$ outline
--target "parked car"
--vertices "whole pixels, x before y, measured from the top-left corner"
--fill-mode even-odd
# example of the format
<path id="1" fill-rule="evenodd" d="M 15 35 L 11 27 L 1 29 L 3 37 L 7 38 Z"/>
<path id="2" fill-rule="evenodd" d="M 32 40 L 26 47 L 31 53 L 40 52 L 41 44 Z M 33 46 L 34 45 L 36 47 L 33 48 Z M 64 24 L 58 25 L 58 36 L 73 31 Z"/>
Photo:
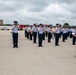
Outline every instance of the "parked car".
<path id="1" fill-rule="evenodd" d="M 1 30 L 8 30 L 10 29 L 6 27 L 2 27 L 4 28 L 1 28 Z"/>

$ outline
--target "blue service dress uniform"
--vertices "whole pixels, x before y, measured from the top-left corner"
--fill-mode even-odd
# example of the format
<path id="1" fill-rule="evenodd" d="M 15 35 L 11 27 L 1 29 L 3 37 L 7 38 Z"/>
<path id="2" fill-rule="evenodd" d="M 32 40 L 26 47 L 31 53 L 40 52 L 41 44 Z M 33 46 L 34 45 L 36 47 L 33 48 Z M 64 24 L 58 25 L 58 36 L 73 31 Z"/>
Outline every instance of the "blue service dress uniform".
<path id="1" fill-rule="evenodd" d="M 66 38 L 66 29 L 64 29 L 66 28 L 62 29 L 62 33 L 63 39 L 62 37 L 62 42 L 65 42 Z"/>
<path id="2" fill-rule="evenodd" d="M 27 30 L 27 39 L 29 39 L 30 31 L 30 27 L 28 27 Z"/>
<path id="3" fill-rule="evenodd" d="M 39 47 L 42 47 L 43 35 L 44 30 L 42 29 L 44 28 L 40 27 L 38 29 L 38 43 Z"/>
<path id="4" fill-rule="evenodd" d="M 18 49 L 18 26 L 17 25 L 13 25 L 12 28 L 12 32 L 13 44 L 13 48 L 17 47 Z"/>
<path id="5" fill-rule="evenodd" d="M 55 31 L 55 46 L 59 46 L 59 42 L 60 34 L 60 28 L 57 28 L 56 26 Z"/>
<path id="6" fill-rule="evenodd" d="M 45 28 L 43 26 L 43 40 L 45 40 Z"/>
<path id="7" fill-rule="evenodd" d="M 33 26 L 33 43 L 36 43 L 37 37 L 37 35 L 38 29 L 36 25 L 34 28 Z"/>
<path id="8" fill-rule="evenodd" d="M 76 30 L 74 30 L 72 34 L 73 35 L 72 44 L 75 45 L 76 39 Z"/>
<path id="9" fill-rule="evenodd" d="M 52 30 L 49 26 L 47 30 L 48 36 L 48 43 L 51 43 L 52 34 Z"/>
<path id="10" fill-rule="evenodd" d="M 33 31 L 31 26 L 29 31 L 30 33 L 30 40 L 32 40 L 32 36 L 33 32 L 31 31 Z"/>
<path id="11" fill-rule="evenodd" d="M 27 37 L 27 27 L 25 27 L 25 37 Z"/>

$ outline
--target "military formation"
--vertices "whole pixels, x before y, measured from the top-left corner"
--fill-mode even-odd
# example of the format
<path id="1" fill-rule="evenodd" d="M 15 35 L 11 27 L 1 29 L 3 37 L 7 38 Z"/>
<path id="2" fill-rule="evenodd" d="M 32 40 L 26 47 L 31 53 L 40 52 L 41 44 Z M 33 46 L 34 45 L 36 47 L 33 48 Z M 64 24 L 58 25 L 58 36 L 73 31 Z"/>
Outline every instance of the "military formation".
<path id="1" fill-rule="evenodd" d="M 62 38 L 62 42 L 66 42 L 66 41 L 68 37 L 71 38 L 72 38 L 72 45 L 75 45 L 76 41 L 76 26 L 72 28 L 65 27 L 61 28 L 60 24 L 56 24 L 56 27 L 54 28 L 53 29 L 52 25 L 46 25 L 40 24 L 38 25 L 34 24 L 34 25 L 26 27 L 25 28 L 25 37 L 27 37 L 27 39 L 33 40 L 33 43 L 37 43 L 37 36 L 38 38 L 38 47 L 43 47 L 42 42 L 43 44 L 43 39 L 44 41 L 46 36 L 47 38 L 48 43 L 51 43 L 52 38 L 55 38 L 55 46 L 60 46 L 59 43 L 59 38 L 63 37 Z"/>
<path id="2" fill-rule="evenodd" d="M 25 33 L 25 37 L 30 40 L 32 41 L 33 39 L 33 43 L 37 43 L 37 37 L 38 39 L 38 47 L 43 47 L 43 39 L 44 41 L 46 36 L 47 38 L 47 42 L 50 43 L 51 43 L 51 41 L 54 37 L 55 39 L 55 46 L 61 46 L 59 44 L 59 40 L 62 36 L 62 42 L 66 42 L 66 41 L 68 37 L 72 38 L 72 45 L 75 45 L 76 43 L 76 26 L 72 28 L 64 27 L 62 28 L 60 24 L 56 24 L 56 27 L 54 28 L 53 29 L 52 25 L 48 25 L 38 24 L 40 25 L 32 24 L 34 25 L 30 25 L 26 27 L 25 27 L 24 31 Z M 13 44 L 13 48 L 16 48 L 14 47 L 18 48 L 18 22 L 16 21 L 14 21 L 14 23 L 12 27 L 12 32 Z"/>

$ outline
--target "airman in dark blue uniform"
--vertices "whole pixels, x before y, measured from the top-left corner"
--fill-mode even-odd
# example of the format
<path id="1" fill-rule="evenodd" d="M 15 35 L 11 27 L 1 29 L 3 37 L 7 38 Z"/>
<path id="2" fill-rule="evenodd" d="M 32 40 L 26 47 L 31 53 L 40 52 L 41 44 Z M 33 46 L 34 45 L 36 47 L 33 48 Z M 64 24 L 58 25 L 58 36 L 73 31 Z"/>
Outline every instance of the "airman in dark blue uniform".
<path id="1" fill-rule="evenodd" d="M 36 43 L 37 37 L 37 35 L 38 29 L 36 24 L 34 24 L 33 29 L 33 43 Z"/>
<path id="2" fill-rule="evenodd" d="M 51 43 L 52 33 L 52 28 L 49 24 L 47 31 L 48 35 L 48 43 Z"/>
<path id="3" fill-rule="evenodd" d="M 55 46 L 59 46 L 59 44 L 60 32 L 61 28 L 60 30 L 60 25 L 58 24 L 56 24 L 55 33 Z"/>
<path id="4" fill-rule="evenodd" d="M 13 48 L 16 48 L 14 47 L 18 48 L 18 22 L 16 21 L 14 21 L 14 23 L 12 27 L 12 32 L 13 44 Z"/>
<path id="5" fill-rule="evenodd" d="M 43 25 L 41 23 L 40 26 L 38 29 L 38 47 L 44 47 L 42 46 L 43 36 L 43 31 L 44 33 L 43 29 Z"/>
<path id="6" fill-rule="evenodd" d="M 75 45 L 76 39 L 76 27 L 75 27 L 73 32 L 72 35 L 73 35 L 72 44 Z"/>

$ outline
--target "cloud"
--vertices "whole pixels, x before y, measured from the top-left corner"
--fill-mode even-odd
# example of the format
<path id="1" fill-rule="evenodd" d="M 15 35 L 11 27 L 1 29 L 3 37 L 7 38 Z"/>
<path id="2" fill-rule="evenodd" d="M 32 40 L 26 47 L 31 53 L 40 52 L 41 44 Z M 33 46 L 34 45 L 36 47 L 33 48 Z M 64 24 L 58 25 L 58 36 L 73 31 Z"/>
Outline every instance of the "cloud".
<path id="1" fill-rule="evenodd" d="M 65 20 L 65 21 L 70 23 L 71 24 L 76 24 L 75 19 L 76 21 L 76 11 L 75 7 L 76 3 L 76 0 L 0 0 L 0 18 L 4 20 L 4 23 L 12 23 L 13 20 L 18 20 L 20 24 L 21 23 L 25 23 L 32 24 L 37 22 L 38 23 L 42 23 L 40 22 L 47 23 L 45 22 L 49 23 L 53 23 L 54 24 L 58 22 L 62 23 L 63 20 Z"/>

